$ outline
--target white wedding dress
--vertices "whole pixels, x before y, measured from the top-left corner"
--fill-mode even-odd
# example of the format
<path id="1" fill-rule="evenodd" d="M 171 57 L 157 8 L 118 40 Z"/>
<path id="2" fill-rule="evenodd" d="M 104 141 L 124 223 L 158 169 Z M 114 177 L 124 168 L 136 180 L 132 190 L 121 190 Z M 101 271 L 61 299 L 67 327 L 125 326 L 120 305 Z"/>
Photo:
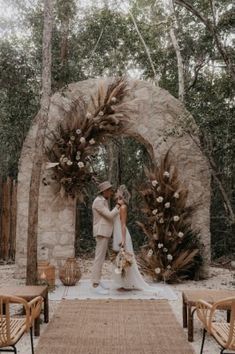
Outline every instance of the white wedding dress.
<path id="1" fill-rule="evenodd" d="M 160 286 L 151 286 L 145 282 L 138 268 L 137 263 L 135 259 L 133 247 L 131 237 L 129 232 L 126 227 L 126 245 L 125 250 L 133 254 L 134 259 L 132 265 L 127 268 L 126 272 L 125 277 L 123 277 L 115 272 L 115 265 L 113 265 L 112 276 L 112 280 L 113 284 L 112 285 L 113 289 L 123 288 L 127 289 L 140 290 L 154 293 L 155 296 L 157 294 L 161 295 L 162 289 L 160 289 Z M 121 224 L 119 215 L 117 215 L 114 220 L 113 239 L 113 251 L 118 252 L 120 248 L 119 244 L 121 243 L 122 239 Z"/>

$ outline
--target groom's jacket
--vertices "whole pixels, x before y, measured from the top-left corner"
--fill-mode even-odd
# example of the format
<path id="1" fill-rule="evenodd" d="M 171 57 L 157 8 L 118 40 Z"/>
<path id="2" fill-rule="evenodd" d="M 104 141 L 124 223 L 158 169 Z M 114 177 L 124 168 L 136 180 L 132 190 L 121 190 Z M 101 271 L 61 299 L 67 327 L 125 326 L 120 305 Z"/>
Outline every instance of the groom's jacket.
<path id="1" fill-rule="evenodd" d="M 113 224 L 114 218 L 119 212 L 118 208 L 115 207 L 111 212 L 109 209 L 108 202 L 102 195 L 98 195 L 100 196 L 97 196 L 92 205 L 93 217 L 93 235 L 94 237 L 98 236 L 111 237 L 113 230 Z"/>

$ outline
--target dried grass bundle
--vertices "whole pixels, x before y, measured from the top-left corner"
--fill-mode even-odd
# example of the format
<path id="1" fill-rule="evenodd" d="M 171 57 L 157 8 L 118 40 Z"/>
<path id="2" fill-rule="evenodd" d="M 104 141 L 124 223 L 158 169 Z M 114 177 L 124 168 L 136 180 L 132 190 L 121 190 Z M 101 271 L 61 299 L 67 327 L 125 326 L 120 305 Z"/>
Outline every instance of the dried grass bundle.
<path id="1" fill-rule="evenodd" d="M 184 187 L 179 178 L 178 172 L 176 167 L 172 165 L 169 150 L 158 166 L 154 167 L 152 171 L 146 171 L 147 181 L 140 189 L 140 193 L 142 197 L 142 209 L 144 222 L 137 222 L 147 237 L 147 244 L 142 248 L 142 252 L 140 256 L 140 264 L 143 270 L 157 280 L 163 280 L 167 282 L 175 282 L 181 279 L 194 278 L 198 277 L 202 263 L 201 248 L 199 233 L 191 229 L 191 217 L 196 207 L 187 206 L 188 190 Z"/>
<path id="2" fill-rule="evenodd" d="M 123 106 L 122 102 L 127 92 L 127 84 L 126 80 L 122 78 L 118 78 L 105 88 L 101 83 L 98 89 L 97 95 L 92 96 L 89 104 L 85 103 L 82 97 L 73 102 L 72 107 L 67 117 L 63 122 L 59 124 L 57 130 L 51 133 L 50 138 L 51 142 L 50 147 L 45 150 L 49 161 L 46 166 L 47 169 L 53 169 L 54 174 L 54 178 L 60 186 L 60 194 L 62 197 L 66 196 L 77 197 L 82 200 L 86 190 L 87 183 L 91 181 L 94 177 L 94 172 L 91 164 L 92 158 L 92 154 L 96 152 L 98 144 L 102 142 L 104 137 L 118 133 L 124 133 L 128 126 L 128 115 L 119 112 L 119 106 L 122 106 L 121 110 L 123 110 Z"/>

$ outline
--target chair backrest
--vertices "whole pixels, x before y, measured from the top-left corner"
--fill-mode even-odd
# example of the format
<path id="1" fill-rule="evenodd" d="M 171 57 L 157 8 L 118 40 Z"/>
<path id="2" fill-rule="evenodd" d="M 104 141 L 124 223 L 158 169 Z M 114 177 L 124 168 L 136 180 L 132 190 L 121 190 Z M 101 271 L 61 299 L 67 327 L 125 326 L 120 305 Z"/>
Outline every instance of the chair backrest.
<path id="1" fill-rule="evenodd" d="M 230 325 L 229 332 L 227 340 L 226 349 L 235 349 L 235 297 L 231 298 L 229 298 L 225 299 L 223 304 L 221 305 L 230 308 L 231 313 L 230 314 Z"/>
<path id="2" fill-rule="evenodd" d="M 34 320 L 39 317 L 41 311 L 41 307 L 43 302 L 43 298 L 40 296 L 38 296 L 32 300 L 28 303 L 28 305 L 30 309 L 30 314 L 31 322 L 33 325 Z"/>
<path id="3" fill-rule="evenodd" d="M 4 296 L 0 295 L 0 347 L 3 347 L 14 344 L 11 339 L 12 338 L 12 334 L 11 332 L 12 328 L 11 323 L 11 314 L 12 310 L 11 308 L 11 304 L 20 304 L 24 306 L 25 314 L 25 315 L 21 321 L 22 330 L 26 330 L 25 331 L 29 330 L 30 326 L 30 313 L 27 301 L 21 298 L 13 296 Z"/>
<path id="4" fill-rule="evenodd" d="M 223 347 L 226 349 L 235 349 L 235 297 L 231 297 L 219 301 L 213 304 L 211 311 L 209 322 L 210 322 L 209 329 L 214 336 L 218 338 L 217 334 L 214 332 L 213 327 L 213 317 L 216 310 L 219 309 L 223 308 L 229 310 L 230 310 L 230 318 L 228 335 L 226 337 L 223 337 Z"/>

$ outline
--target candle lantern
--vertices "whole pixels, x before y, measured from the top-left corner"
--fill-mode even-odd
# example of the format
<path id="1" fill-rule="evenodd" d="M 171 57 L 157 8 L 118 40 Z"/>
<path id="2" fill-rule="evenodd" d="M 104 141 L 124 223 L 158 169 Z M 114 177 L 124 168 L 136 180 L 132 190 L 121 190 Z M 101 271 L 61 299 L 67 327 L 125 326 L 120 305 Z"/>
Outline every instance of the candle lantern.
<path id="1" fill-rule="evenodd" d="M 61 266 L 59 270 L 59 277 L 62 283 L 67 286 L 72 286 L 76 284 L 79 280 L 81 277 L 81 272 L 78 264 L 76 260 L 76 258 L 70 257 L 65 261 L 64 265 Z"/>

